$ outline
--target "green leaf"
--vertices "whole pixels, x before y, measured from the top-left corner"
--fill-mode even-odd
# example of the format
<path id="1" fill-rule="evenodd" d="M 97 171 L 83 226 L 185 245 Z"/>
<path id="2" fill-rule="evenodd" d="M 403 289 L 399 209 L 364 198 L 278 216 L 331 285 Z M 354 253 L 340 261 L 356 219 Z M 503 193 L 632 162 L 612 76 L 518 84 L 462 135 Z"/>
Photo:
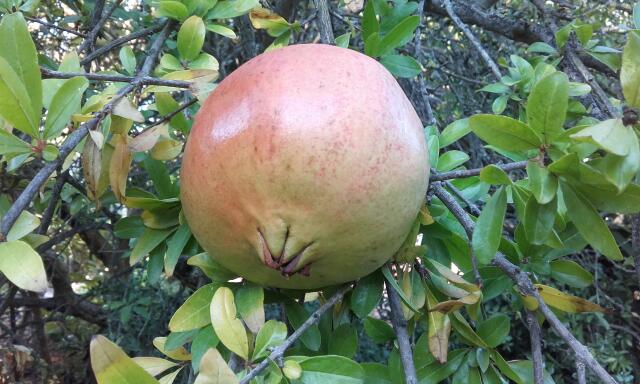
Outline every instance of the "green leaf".
<path id="1" fill-rule="evenodd" d="M 162 358 L 154 357 L 135 357 L 131 359 L 148 373 L 153 376 L 159 375 L 169 369 L 177 366 L 177 364 L 171 361 Z"/>
<path id="2" fill-rule="evenodd" d="M 531 244 L 538 245 L 543 245 L 547 240 L 551 234 L 553 229 L 557 208 L 557 200 L 555 199 L 548 203 L 540 205 L 534 196 L 531 196 L 526 203 L 524 223 L 525 232 L 528 240 Z"/>
<path id="3" fill-rule="evenodd" d="M 378 20 L 376 16 L 374 5 L 374 0 L 367 0 L 364 8 L 362 20 L 362 31 L 361 35 L 362 39 L 365 43 L 371 34 L 379 32 L 379 24 Z"/>
<path id="4" fill-rule="evenodd" d="M 192 359 L 191 363 L 192 367 L 196 373 L 198 372 L 201 359 L 205 352 L 211 348 L 215 348 L 219 344 L 219 340 L 213 329 L 212 325 L 208 325 L 200 329 L 197 334 L 193 339 L 191 346 L 191 350 Z"/>
<path id="5" fill-rule="evenodd" d="M 265 323 L 264 298 L 264 292 L 262 287 L 249 283 L 247 283 L 238 290 L 235 296 L 237 308 L 241 318 L 245 323 L 247 327 L 252 333 L 256 334 Z"/>
<path id="6" fill-rule="evenodd" d="M 163 17 L 167 17 L 181 21 L 186 19 L 189 15 L 188 9 L 185 5 L 178 1 L 168 0 L 164 0 L 159 2 L 158 10 L 157 15 Z"/>
<path id="7" fill-rule="evenodd" d="M 399 23 L 381 39 L 378 51 L 378 56 L 383 56 L 389 53 L 394 49 L 407 43 L 413 36 L 415 29 L 418 27 L 420 20 L 419 16 L 415 15 L 413 16 L 409 16 Z"/>
<path id="8" fill-rule="evenodd" d="M 496 314 L 479 324 L 477 330 L 478 335 L 486 342 L 489 347 L 494 348 L 503 343 L 510 331 L 510 320 L 508 316 L 503 314 Z"/>
<path id="9" fill-rule="evenodd" d="M 629 137 L 630 141 L 629 146 L 629 153 L 625 156 L 619 156 L 611 154 L 606 155 L 598 168 L 604 173 L 607 179 L 616 186 L 619 192 L 623 192 L 636 176 L 640 168 L 640 144 L 636 135 L 633 131 L 633 127 L 627 126 L 626 129 L 630 131 Z"/>
<path id="10" fill-rule="evenodd" d="M 622 58 L 622 65 L 620 75 L 620 79 L 626 103 L 631 107 L 636 108 L 640 108 L 640 36 L 632 31 L 627 33 L 627 42 L 624 48 Z M 640 11 L 637 11 L 634 7 L 634 16 L 636 16 Z"/>
<path id="11" fill-rule="evenodd" d="M 215 293 L 211 302 L 210 310 L 211 322 L 216 334 L 225 347 L 244 359 L 248 361 L 248 352 L 249 348 L 247 334 L 242 321 L 236 318 L 236 309 L 233 292 L 228 287 L 219 287 Z"/>
<path id="12" fill-rule="evenodd" d="M 9 231 L 6 237 L 7 241 L 19 240 L 30 233 L 37 228 L 40 224 L 40 219 L 36 216 L 26 211 L 20 213 L 18 218 Z"/>
<path id="13" fill-rule="evenodd" d="M 351 35 L 350 31 L 346 33 L 341 35 L 335 38 L 335 42 L 336 46 L 344 48 L 348 48 L 349 42 Z"/>
<path id="14" fill-rule="evenodd" d="M 455 121 L 446 126 L 440 134 L 439 137 L 439 145 L 441 149 L 455 142 L 466 135 L 471 132 L 471 129 L 468 118 L 464 118 Z"/>
<path id="15" fill-rule="evenodd" d="M 606 151 L 615 155 L 624 156 L 628 154 L 630 150 L 634 134 L 632 130 L 627 129 L 624 125 L 621 119 L 610 119 L 598 123 L 592 126 L 583 129 L 578 132 L 571 135 L 570 137 L 576 140 L 589 142 L 594 144 Z"/>
<path id="16" fill-rule="evenodd" d="M 360 364 L 364 371 L 364 383 L 369 384 L 392 384 L 390 376 L 389 369 L 385 366 L 379 363 L 362 363 Z"/>
<path id="17" fill-rule="evenodd" d="M 259 0 L 220 0 L 212 10 L 208 12 L 206 19 L 220 19 L 233 18 L 247 13 L 253 8 L 259 5 Z"/>
<path id="18" fill-rule="evenodd" d="M 121 48 L 119 52 L 119 58 L 122 65 L 126 72 L 131 75 L 135 74 L 136 64 L 136 58 L 134 52 L 130 46 L 126 45 Z"/>
<path id="19" fill-rule="evenodd" d="M 189 297 L 177 310 L 172 317 L 169 323 L 169 330 L 172 332 L 183 332 L 202 327 L 210 323 L 210 305 L 214 294 L 221 285 L 212 282 L 200 288 Z"/>
<path id="20" fill-rule="evenodd" d="M 536 83 L 531 92 L 527 102 L 526 112 L 530 127 L 544 138 L 545 143 L 549 144 L 563 132 L 563 126 L 568 105 L 568 77 L 562 72 L 556 72 L 541 79 Z"/>
<path id="21" fill-rule="evenodd" d="M 501 372 L 510 379 L 518 384 L 525 384 L 525 381 L 516 373 L 502 356 L 496 350 L 491 350 L 490 353 L 491 357 L 500 371 Z"/>
<path id="22" fill-rule="evenodd" d="M 200 373 L 196 378 L 193 384 L 237 384 L 239 382 L 234 373 L 227 364 L 219 352 L 214 348 L 210 348 L 201 358 L 199 369 Z"/>
<path id="23" fill-rule="evenodd" d="M 479 176 L 480 180 L 484 182 L 489 184 L 504 185 L 511 185 L 512 181 L 506 172 L 499 167 L 492 164 L 487 166 L 482 169 Z"/>
<path id="24" fill-rule="evenodd" d="M 91 340 L 90 349 L 91 365 L 95 375 L 98 384 L 158 384 L 158 381 L 130 358 L 115 344 L 102 335 L 97 335 Z"/>
<path id="25" fill-rule="evenodd" d="M 451 351 L 450 356 L 447 362 L 443 364 L 435 363 L 421 368 L 417 370 L 417 375 L 419 380 L 419 384 L 436 384 L 441 382 L 456 372 L 464 361 L 467 354 L 467 349 L 459 349 L 457 350 Z"/>
<path id="26" fill-rule="evenodd" d="M 474 331 L 464 317 L 458 311 L 452 313 L 453 316 L 450 316 L 451 323 L 453 328 L 459 336 L 461 336 L 467 344 L 477 347 L 488 348 L 488 346 L 484 340 Z"/>
<path id="27" fill-rule="evenodd" d="M 542 142 L 535 132 L 525 124 L 517 120 L 504 116 L 480 114 L 472 116 L 469 121 L 470 126 L 473 132 L 485 142 L 498 148 L 509 151 L 525 151 L 539 148 L 542 144 Z"/>
<path id="28" fill-rule="evenodd" d="M 356 328 L 349 324 L 342 324 L 332 332 L 328 347 L 328 353 L 332 355 L 338 355 L 350 358 L 354 357 L 358 348 L 358 337 Z"/>
<path id="29" fill-rule="evenodd" d="M 482 264 L 488 264 L 494 257 L 498 250 L 502 236 L 502 229 L 507 203 L 507 196 L 504 187 L 500 187 L 488 201 L 479 216 L 474 229 L 472 240 L 472 248 L 477 257 L 478 261 Z"/>
<path id="30" fill-rule="evenodd" d="M 441 172 L 449 171 L 456 168 L 464 163 L 470 159 L 469 155 L 464 152 L 457 150 L 451 150 L 440 155 L 437 166 L 437 170 Z"/>
<path id="31" fill-rule="evenodd" d="M 594 278 L 592 274 L 583 268 L 576 262 L 569 260 L 555 260 L 550 263 L 551 271 L 551 277 L 561 282 L 576 288 L 585 288 L 589 286 L 593 283 Z"/>
<path id="32" fill-rule="evenodd" d="M 32 137 L 38 137 L 39 114 L 36 117 L 31 108 L 31 101 L 29 95 L 25 86 L 20 79 L 18 75 L 10 65 L 4 58 L 0 57 L 0 117 L 4 118 L 11 125 L 22 132 L 27 134 Z"/>
<path id="33" fill-rule="evenodd" d="M 164 265 L 165 271 L 168 276 L 172 276 L 176 264 L 184 248 L 191 237 L 191 232 L 186 222 L 180 225 L 176 231 L 167 242 L 167 251 L 164 258 Z"/>
<path id="34" fill-rule="evenodd" d="M 310 316 L 306 309 L 296 302 L 289 301 L 285 303 L 285 308 L 286 316 L 293 328 L 297 330 Z M 321 334 L 317 324 L 314 324 L 303 333 L 300 339 L 306 347 L 313 351 L 319 351 L 321 344 Z"/>
<path id="35" fill-rule="evenodd" d="M 360 279 L 355 288 L 351 294 L 350 301 L 352 311 L 360 318 L 364 320 L 378 304 L 382 296 L 384 281 L 381 275 L 377 271 Z"/>
<path id="36" fill-rule="evenodd" d="M 593 247 L 611 260 L 624 260 L 621 252 L 616 243 L 615 239 L 611 233 L 607 225 L 598 213 L 594 206 L 566 183 L 561 183 L 561 187 L 564 202 L 567 208 L 567 214 L 580 233 Z"/>
<path id="37" fill-rule="evenodd" d="M 196 328 L 191 330 L 182 332 L 172 332 L 167 336 L 164 347 L 168 350 L 173 350 L 182 346 L 191 341 L 198 331 Z"/>
<path id="38" fill-rule="evenodd" d="M 206 33 L 205 25 L 201 17 L 195 16 L 191 16 L 183 23 L 178 33 L 177 40 L 177 46 L 181 59 L 186 60 L 193 60 L 199 55 L 203 46 Z"/>
<path id="39" fill-rule="evenodd" d="M 279 346 L 284 342 L 287 336 L 287 329 L 286 324 L 275 320 L 268 320 L 259 331 L 256 337 L 252 360 L 253 361 L 266 357 L 270 354 L 270 350 Z"/>
<path id="40" fill-rule="evenodd" d="M 395 334 L 393 328 L 388 323 L 383 320 L 378 319 L 371 317 L 367 317 L 364 321 L 364 329 L 366 333 L 371 339 L 377 343 L 384 343 L 390 340 L 395 339 Z"/>
<path id="41" fill-rule="evenodd" d="M 223 267 L 212 259 L 206 252 L 204 252 L 191 257 L 187 261 L 187 265 L 195 266 L 199 267 L 208 278 L 215 282 L 226 282 L 237 277 L 237 274 L 230 271 Z"/>
<path id="42" fill-rule="evenodd" d="M 37 51 L 28 29 L 27 23 L 21 13 L 5 14 L 0 23 L 0 57 L 4 58 L 13 69 L 24 86 L 28 93 L 30 101 L 28 104 L 31 119 L 35 124 L 31 127 L 37 132 L 42 111 L 42 84 Z"/>
<path id="43" fill-rule="evenodd" d="M 136 244 L 133 249 L 130 256 L 130 265 L 133 265 L 149 254 L 152 250 L 167 238 L 175 229 L 156 229 L 146 228 L 142 234 L 137 240 Z"/>
<path id="44" fill-rule="evenodd" d="M 347 358 L 340 356 L 326 355 L 328 356 L 319 356 L 313 357 L 303 360 L 300 364 L 302 371 L 301 378 L 292 382 L 296 384 L 316 384 L 320 383 L 343 384 L 364 384 L 364 372 L 361 366 L 357 363 Z"/>
<path id="45" fill-rule="evenodd" d="M 20 289 L 37 292 L 44 292 L 47 288 L 47 277 L 41 257 L 33 248 L 23 241 L 15 240 L 16 241 L 0 242 L 0 270 L 5 276 L 10 281 Z"/>
<path id="46" fill-rule="evenodd" d="M 527 52 L 534 53 L 556 54 L 557 54 L 557 52 L 555 48 L 548 44 L 543 42 L 536 42 L 532 44 L 527 48 Z"/>
<path id="47" fill-rule="evenodd" d="M 502 95 L 494 99 L 494 100 L 492 104 L 492 111 L 493 113 L 498 115 L 502 113 L 503 113 L 507 106 L 507 103 L 509 99 L 509 95 Z"/>
<path id="48" fill-rule="evenodd" d="M 529 189 L 540 205 L 541 204 L 547 204 L 555 197 L 557 189 L 557 178 L 549 172 L 547 168 L 534 161 L 529 161 L 526 168 L 529 179 Z"/>
<path id="49" fill-rule="evenodd" d="M 7 131 L 3 129 L 0 129 L 0 155 L 29 153 L 32 152 L 30 145 L 18 137 Z"/>
<path id="50" fill-rule="evenodd" d="M 422 69 L 417 60 L 410 56 L 395 54 L 388 54 L 381 57 L 380 62 L 394 75 L 401 78 L 411 78 L 416 76 L 421 73 Z"/>
<path id="51" fill-rule="evenodd" d="M 89 85 L 89 81 L 84 77 L 74 77 L 64 82 L 52 98 L 45 125 L 43 136 L 46 140 L 56 137 L 70 122 L 72 115 L 80 111 L 81 107 L 82 96 Z"/>
<path id="52" fill-rule="evenodd" d="M 125 239 L 132 238 L 136 238 L 142 235 L 145 228 L 142 219 L 138 216 L 131 216 L 122 218 L 115 223 L 114 230 L 114 235 L 119 238 L 123 238 Z"/>
<path id="53" fill-rule="evenodd" d="M 216 23 L 208 23 L 206 26 L 207 30 L 208 30 L 215 33 L 225 37 L 231 38 L 233 39 L 237 37 L 235 32 L 230 28 L 224 25 Z"/>
<path id="54" fill-rule="evenodd" d="M 533 365 L 532 361 L 528 360 L 520 360 L 518 361 L 512 361 L 508 362 L 512 369 L 522 378 L 524 383 L 534 383 L 533 372 Z M 555 383 L 550 374 L 545 370 L 543 370 L 543 380 L 541 384 L 555 384 Z"/>
<path id="55" fill-rule="evenodd" d="M 413 304 L 410 298 L 407 297 L 402 289 L 398 284 L 396 280 L 389 269 L 383 266 L 381 269 L 386 280 L 391 287 L 393 289 L 397 292 L 403 303 L 414 312 L 419 312 L 419 308 L 416 308 Z M 387 288 L 388 290 L 388 285 Z"/>

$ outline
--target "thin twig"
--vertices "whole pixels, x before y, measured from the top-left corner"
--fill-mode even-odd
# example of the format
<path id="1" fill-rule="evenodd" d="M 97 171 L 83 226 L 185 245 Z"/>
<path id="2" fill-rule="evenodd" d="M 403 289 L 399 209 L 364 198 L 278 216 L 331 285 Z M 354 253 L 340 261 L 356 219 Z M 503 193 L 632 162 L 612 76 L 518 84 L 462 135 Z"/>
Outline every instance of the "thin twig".
<path id="1" fill-rule="evenodd" d="M 588 348 L 578 341 L 575 337 L 557 317 L 546 304 L 533 284 L 527 273 L 522 271 L 519 267 L 510 262 L 502 253 L 498 252 L 493 260 L 493 264 L 501 269 L 516 283 L 522 294 L 534 297 L 538 303 L 539 309 L 556 333 L 566 342 L 573 351 L 578 361 L 582 361 L 588 367 L 604 382 L 608 384 L 617 384 L 615 380 L 598 362 L 590 352 Z M 470 238 L 472 235 L 475 224 L 460 204 L 438 183 L 433 183 L 431 186 L 435 194 L 451 212 L 461 224 Z"/>
<path id="2" fill-rule="evenodd" d="M 26 17 L 24 18 L 32 22 L 37 23 L 50 28 L 55 29 L 75 35 L 81 37 L 85 38 L 87 35 L 84 33 L 80 32 L 70 29 L 53 24 L 46 21 L 31 17 L 27 16 L 23 16 Z"/>
<path id="3" fill-rule="evenodd" d="M 432 173 L 430 176 L 430 182 L 441 181 L 453 179 L 464 178 L 469 177 L 478 176 L 484 168 L 476 168 L 474 169 L 464 170 L 460 170 L 438 173 Z M 504 164 L 496 164 L 496 166 L 507 172 L 526 168 L 527 161 L 521 161 Z"/>
<path id="4" fill-rule="evenodd" d="M 297 339 L 301 337 L 304 332 L 313 325 L 319 322 L 322 315 L 334 305 L 343 298 L 346 292 L 352 289 L 352 285 L 346 285 L 340 289 L 322 305 L 294 332 L 279 346 L 272 351 L 270 355 L 261 362 L 246 375 L 238 384 L 248 384 L 251 380 L 259 375 L 263 370 L 267 368 L 272 361 L 276 361 L 282 357 L 286 351 Z"/>
<path id="5" fill-rule="evenodd" d="M 88 33 L 86 38 L 78 48 L 76 52 L 81 53 L 89 48 L 94 44 L 99 32 L 115 10 L 120 4 L 123 0 L 117 0 L 113 5 L 103 12 L 101 17 L 94 25 L 91 31 Z"/>
<path id="6" fill-rule="evenodd" d="M 397 337 L 398 347 L 401 361 L 403 366 L 406 384 L 417 384 L 418 382 L 413 358 L 413 354 L 408 333 L 407 322 L 404 317 L 399 297 L 396 291 L 387 285 L 386 289 L 391 311 L 391 321 Z"/>
<path id="7" fill-rule="evenodd" d="M 69 135 L 65 142 L 60 146 L 58 157 L 54 160 L 45 164 L 36 174 L 17 198 L 3 217 L 0 223 L 0 241 L 5 241 L 7 234 L 19 216 L 21 212 L 27 208 L 37 193 L 40 188 L 48 179 L 51 174 L 63 163 L 66 158 L 91 130 L 96 129 L 104 117 L 110 114 L 115 105 L 129 93 L 135 90 L 141 83 L 142 79 L 148 75 L 154 66 L 158 56 L 165 41 L 172 29 L 174 24 L 173 22 L 168 22 L 149 49 L 149 53 L 142 66 L 135 78 L 132 82 L 119 90 L 115 97 L 98 112 L 95 117 L 83 124 Z"/>
<path id="8" fill-rule="evenodd" d="M 479 216 L 481 212 L 479 208 L 473 203 L 466 198 L 461 191 L 452 184 L 449 180 L 445 180 L 444 183 L 448 189 L 466 205 L 474 216 Z"/>
<path id="9" fill-rule="evenodd" d="M 585 364 L 579 361 L 576 361 L 576 367 L 578 379 L 578 384 L 586 384 L 586 375 Z"/>
<path id="10" fill-rule="evenodd" d="M 51 223 L 56 206 L 61 193 L 67 178 L 68 174 L 67 172 L 63 172 L 57 176 L 56 181 L 52 189 L 49 203 L 48 205 L 43 213 L 40 225 L 37 230 L 36 233 L 41 235 L 45 235 Z"/>
<path id="11" fill-rule="evenodd" d="M 489 67 L 497 79 L 500 80 L 502 76 L 498 66 L 497 65 L 490 56 L 476 37 L 461 19 L 457 15 L 454 10 L 450 0 L 442 0 L 445 6 L 447 12 L 449 16 L 456 26 L 463 31 L 463 32 L 470 41 L 475 48 L 480 54 L 482 58 Z"/>
<path id="12" fill-rule="evenodd" d="M 80 61 L 80 65 L 83 66 L 89 63 L 108 52 L 125 44 L 130 41 L 150 35 L 160 30 L 164 27 L 165 23 L 161 23 L 151 27 L 145 28 L 114 40 L 107 44 L 95 50 L 88 54 Z"/>
<path id="13" fill-rule="evenodd" d="M 527 323 L 530 335 L 531 349 L 533 365 L 533 370 L 534 384 L 543 384 L 543 365 L 544 365 L 542 353 L 541 330 L 540 325 L 538 322 L 535 312 L 526 310 L 527 319 Z"/>
<path id="14" fill-rule="evenodd" d="M 636 214 L 632 215 L 631 219 L 632 231 L 632 248 L 633 256 L 635 259 L 635 270 L 637 277 L 639 285 L 640 283 L 640 214 Z"/>
<path id="15" fill-rule="evenodd" d="M 102 74 L 78 72 L 65 72 L 53 71 L 43 67 L 41 69 L 42 77 L 46 79 L 50 78 L 61 79 L 67 79 L 79 76 L 85 77 L 89 80 L 108 82 L 116 82 L 131 83 L 138 78 L 134 76 L 130 76 L 106 74 Z M 178 88 L 188 88 L 193 84 L 187 81 L 162 79 L 146 76 L 137 80 L 140 85 L 153 85 L 166 86 Z"/>
<path id="16" fill-rule="evenodd" d="M 317 10 L 317 27 L 320 34 L 320 40 L 325 44 L 334 44 L 334 37 L 331 20 L 330 18 L 329 7 L 327 0 L 314 0 L 314 3 Z"/>

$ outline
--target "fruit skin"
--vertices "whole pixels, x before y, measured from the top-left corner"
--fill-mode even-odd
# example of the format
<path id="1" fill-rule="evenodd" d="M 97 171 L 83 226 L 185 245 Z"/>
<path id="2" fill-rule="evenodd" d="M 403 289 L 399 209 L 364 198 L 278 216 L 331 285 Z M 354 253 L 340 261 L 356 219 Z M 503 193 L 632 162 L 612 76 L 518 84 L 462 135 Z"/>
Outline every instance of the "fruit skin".
<path id="1" fill-rule="evenodd" d="M 262 54 L 244 64 L 223 80 L 207 99 L 197 115 L 185 149 L 181 173 L 181 196 L 185 217 L 196 239 L 217 262 L 248 280 L 267 286 L 308 290 L 351 281 L 370 273 L 386 262 L 402 244 L 423 202 L 427 188 L 429 171 L 428 152 L 421 122 L 411 104 L 391 74 L 375 60 L 352 50 L 322 44 L 305 44 L 286 47 Z"/>

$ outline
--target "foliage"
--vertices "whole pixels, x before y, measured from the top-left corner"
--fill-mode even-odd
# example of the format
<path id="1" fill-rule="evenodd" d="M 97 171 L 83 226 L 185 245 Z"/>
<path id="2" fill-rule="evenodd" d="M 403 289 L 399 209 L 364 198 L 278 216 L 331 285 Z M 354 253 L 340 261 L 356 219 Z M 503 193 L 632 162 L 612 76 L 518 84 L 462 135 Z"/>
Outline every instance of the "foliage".
<path id="1" fill-rule="evenodd" d="M 47 365 L 53 363 L 46 342 L 88 351 L 97 383 L 240 383 L 261 362 L 265 366 L 250 383 L 404 383 L 399 323 L 407 323 L 419 383 L 534 382 L 528 328 L 521 324 L 532 311 L 544 329 L 545 383 L 575 382 L 573 363 L 556 357 L 568 348 L 552 332 L 536 298 L 495 263 L 498 253 L 530 276 L 540 297 L 620 383 L 632 382 L 639 371 L 637 303 L 629 271 L 640 250 L 640 238 L 630 242 L 630 228 L 640 234 L 640 123 L 640 3 L 608 13 L 609 2 L 589 11 L 577 5 L 567 16 L 560 5 L 539 10 L 524 0 L 505 2 L 532 27 L 526 37 L 507 30 L 497 33 L 527 43 L 524 47 L 482 30 L 496 31 L 491 20 L 516 28 L 507 9 L 495 6 L 486 12 L 456 1 L 453 8 L 464 21 L 474 22 L 483 47 L 488 47 L 505 75 L 490 80 L 479 65 L 478 52 L 445 17 L 447 0 L 423 7 L 425 2 L 368 0 L 354 12 L 349 4 L 332 4 L 337 45 L 361 51 L 380 62 L 401 81 L 423 118 L 434 176 L 427 201 L 405 243 L 388 265 L 350 285 L 306 293 L 255 286 L 224 269 L 202 251 L 181 213 L 179 169 L 183 144 L 189 135 L 192 117 L 219 80 L 259 52 L 312 40 L 322 23 L 302 17 L 316 10 L 287 0 L 291 9 L 253 0 L 162 0 L 146 5 L 95 2 L 0 1 L 0 217 L 0 260 L 1 284 L 0 325 L 10 330 L 11 344 L 23 344 L 16 327 L 15 308 L 25 308 L 20 321 L 33 317 L 32 347 Z M 451 190 L 458 205 L 467 209 L 476 228 L 470 230 L 443 198 L 432 191 L 438 187 Z M 399 314 L 390 305 L 390 293 L 402 300 Z M 141 32 L 139 44 L 117 39 Z M 617 35 L 602 27 L 626 23 Z M 27 22 L 49 19 L 38 31 Z M 544 32 L 550 17 L 562 23 Z M 47 379 L 58 380 L 65 372 L 54 371 Z M 109 48 L 92 59 L 98 45 Z M 420 112 L 426 103 L 434 118 Z M 38 296 L 51 283 L 50 296 Z M 77 322 L 94 324 L 88 332 Z M 290 339 L 296 330 L 304 331 L 296 340 Z"/>

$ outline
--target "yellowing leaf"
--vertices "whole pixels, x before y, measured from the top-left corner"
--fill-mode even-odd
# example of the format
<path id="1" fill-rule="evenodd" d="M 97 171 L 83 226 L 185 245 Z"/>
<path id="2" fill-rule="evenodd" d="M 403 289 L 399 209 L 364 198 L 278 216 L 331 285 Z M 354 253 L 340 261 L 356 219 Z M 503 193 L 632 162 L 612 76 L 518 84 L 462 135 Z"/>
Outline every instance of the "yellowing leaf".
<path id="1" fill-rule="evenodd" d="M 209 83 L 217 79 L 219 73 L 217 70 L 203 69 L 194 69 L 192 70 L 184 70 L 171 72 L 163 76 L 162 79 L 169 80 L 174 80 L 187 81 L 191 83 L 192 91 L 202 86 L 201 84 Z M 180 88 L 165 86 L 151 86 L 145 89 L 145 93 L 158 92 L 169 92 L 181 89 Z"/>
<path id="2" fill-rule="evenodd" d="M 285 361 L 282 370 L 284 374 L 287 378 L 291 380 L 295 380 L 299 379 L 302 373 L 302 369 L 300 365 L 297 361 L 291 359 Z"/>
<path id="3" fill-rule="evenodd" d="M 116 345 L 102 335 L 97 335 L 91 342 L 90 346 L 91 364 L 98 384 L 148 384 L 159 383 L 152 376 L 130 358 Z"/>
<path id="4" fill-rule="evenodd" d="M 435 222 L 432 216 L 431 215 L 427 205 L 423 203 L 422 209 L 421 207 L 419 216 L 420 220 L 421 225 L 430 225 L 434 223 Z"/>
<path id="5" fill-rule="evenodd" d="M 428 332 L 429 350 L 438 361 L 442 364 L 447 361 L 448 347 L 448 342 L 451 329 L 451 323 L 448 315 L 435 311 L 430 310 L 428 313 Z M 437 303 L 437 300 L 430 290 L 426 288 L 427 305 L 429 309 L 433 308 Z"/>
<path id="6" fill-rule="evenodd" d="M 569 313 L 588 312 L 598 312 L 607 313 L 606 309 L 585 299 L 567 294 L 552 287 L 540 284 L 534 284 L 545 303 L 555 308 Z"/>
<path id="7" fill-rule="evenodd" d="M 134 106 L 130 100 L 125 97 L 118 101 L 114 106 L 113 110 L 113 114 L 133 121 L 141 123 L 145 121 L 144 117 L 140 111 Z"/>
<path id="8" fill-rule="evenodd" d="M 237 384 L 239 382 L 232 370 L 229 367 L 220 354 L 215 348 L 210 348 L 202 357 L 199 368 L 199 374 L 193 384 Z"/>
<path id="9" fill-rule="evenodd" d="M 640 107 L 640 36 L 633 31 L 628 31 L 627 36 L 628 40 L 623 51 L 622 63 L 620 75 L 620 79 L 626 101 L 629 106 L 636 108 Z"/>
<path id="10" fill-rule="evenodd" d="M 180 367 L 180 368 L 162 377 L 158 380 L 160 384 L 171 384 L 174 382 L 178 375 L 184 367 Z"/>
<path id="11" fill-rule="evenodd" d="M 154 357 L 134 357 L 132 360 L 141 367 L 152 376 L 156 376 L 165 371 L 173 367 L 177 366 L 177 363 L 162 358 Z"/>
<path id="12" fill-rule="evenodd" d="M 33 248 L 23 241 L 17 240 L 0 243 L 0 270 L 13 284 L 22 289 L 37 292 L 41 292 L 47 289 L 47 277 L 41 257 Z"/>
<path id="13" fill-rule="evenodd" d="M 598 123 L 592 126 L 583 129 L 576 133 L 569 136 L 576 140 L 583 141 L 587 141 L 595 144 L 607 152 L 620 156 L 624 156 L 629 153 L 634 134 L 632 130 L 626 129 L 621 119 L 610 119 Z"/>
<path id="14" fill-rule="evenodd" d="M 98 186 L 101 174 L 102 162 L 102 153 L 95 140 L 90 137 L 86 139 L 81 158 L 82 169 L 84 178 L 87 185 L 87 196 L 93 200 L 98 200 Z"/>
<path id="15" fill-rule="evenodd" d="M 210 310 L 211 322 L 214 330 L 222 343 L 230 350 L 246 360 L 248 359 L 248 338 L 242 321 L 236 318 L 236 309 L 233 292 L 229 288 L 221 287 L 216 291 L 211 302 Z"/>
<path id="16" fill-rule="evenodd" d="M 113 140 L 115 148 L 111 157 L 109 172 L 109 178 L 112 189 L 115 196 L 118 201 L 123 202 L 125 198 L 125 193 L 128 175 L 131 164 L 132 158 L 131 154 L 127 146 L 127 137 L 116 133 Z"/>
<path id="17" fill-rule="evenodd" d="M 20 213 L 18 218 L 9 231 L 6 237 L 7 241 L 19 240 L 30 233 L 37 228 L 40 224 L 40 219 L 36 216 L 26 211 Z"/>
<path id="18" fill-rule="evenodd" d="M 264 298 L 264 292 L 261 286 L 251 284 L 247 284 L 238 290 L 235 299 L 238 311 L 242 319 L 248 328 L 252 333 L 257 334 L 260 329 L 265 323 Z"/>
<path id="19" fill-rule="evenodd" d="M 168 124 L 165 123 L 160 125 L 150 128 L 144 131 L 129 141 L 128 146 L 129 150 L 133 152 L 144 152 L 152 149 L 162 135 L 163 136 L 168 137 Z"/>
<path id="20" fill-rule="evenodd" d="M 182 152 L 183 143 L 179 141 L 172 139 L 165 139 L 157 142 L 151 151 L 151 157 L 157 160 L 171 160 L 178 156 Z"/>
<path id="21" fill-rule="evenodd" d="M 165 350 L 166 337 L 156 337 L 153 341 L 153 345 L 162 353 L 167 356 L 173 359 L 181 361 L 187 361 L 191 359 L 191 354 L 187 352 L 187 351 L 183 346 L 170 350 Z"/>
<path id="22" fill-rule="evenodd" d="M 255 29 L 266 29 L 268 34 L 273 37 L 277 37 L 289 30 L 290 24 L 282 17 L 276 13 L 268 9 L 256 7 L 249 14 L 250 21 Z"/>
<path id="23" fill-rule="evenodd" d="M 481 297 L 481 291 L 477 291 L 458 299 L 453 300 L 449 300 L 442 302 L 438 303 L 432 307 L 429 308 L 429 311 L 437 311 L 443 313 L 449 313 L 455 311 L 459 309 L 465 305 L 469 305 L 477 303 Z"/>

